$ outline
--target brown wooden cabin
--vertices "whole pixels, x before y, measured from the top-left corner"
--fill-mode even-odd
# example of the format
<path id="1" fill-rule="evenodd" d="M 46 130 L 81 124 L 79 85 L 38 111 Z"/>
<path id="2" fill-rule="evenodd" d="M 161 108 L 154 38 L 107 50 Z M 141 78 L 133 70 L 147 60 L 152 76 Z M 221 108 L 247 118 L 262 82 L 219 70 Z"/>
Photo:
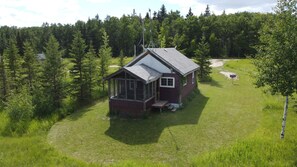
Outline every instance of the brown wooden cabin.
<path id="1" fill-rule="evenodd" d="M 121 116 L 140 117 L 146 114 L 151 110 L 152 106 L 158 106 L 155 104 L 163 104 L 170 103 L 176 106 L 180 105 L 187 95 L 192 91 L 197 88 L 196 75 L 196 71 L 198 70 L 199 66 L 174 48 L 148 48 L 147 50 L 135 58 L 125 66 L 107 77 L 105 78 L 108 82 L 109 104 L 110 113 L 114 114 L 118 114 Z"/>

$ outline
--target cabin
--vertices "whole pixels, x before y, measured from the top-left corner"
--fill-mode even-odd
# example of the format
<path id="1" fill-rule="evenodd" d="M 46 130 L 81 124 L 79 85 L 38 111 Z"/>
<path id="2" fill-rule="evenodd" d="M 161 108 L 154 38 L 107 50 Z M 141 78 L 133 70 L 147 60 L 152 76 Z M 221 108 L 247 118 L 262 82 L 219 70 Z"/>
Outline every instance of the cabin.
<path id="1" fill-rule="evenodd" d="M 147 114 L 153 108 L 158 108 L 161 110 L 165 105 L 169 105 L 177 107 L 181 105 L 183 101 L 191 91 L 197 88 L 196 76 L 199 66 L 191 60 L 174 48 L 147 48 L 144 52 L 136 57 L 125 66 L 114 73 L 106 77 L 105 80 L 108 81 L 109 107 L 110 113 L 126 117 L 140 117 Z"/>

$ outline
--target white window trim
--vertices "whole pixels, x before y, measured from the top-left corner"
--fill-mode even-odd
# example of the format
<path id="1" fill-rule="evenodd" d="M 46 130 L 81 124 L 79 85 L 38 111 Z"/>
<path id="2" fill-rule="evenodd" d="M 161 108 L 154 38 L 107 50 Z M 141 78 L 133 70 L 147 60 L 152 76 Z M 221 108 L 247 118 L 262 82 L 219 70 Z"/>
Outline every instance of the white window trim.
<path id="1" fill-rule="evenodd" d="M 173 77 L 161 77 L 161 78 L 159 82 L 160 87 L 169 88 L 175 88 L 175 78 Z M 168 86 L 168 79 L 172 79 L 173 81 L 173 85 L 172 86 Z M 162 85 L 162 81 L 161 83 L 162 79 L 166 79 L 167 81 L 167 85 Z"/>
<path id="2" fill-rule="evenodd" d="M 192 72 L 192 84 L 196 83 L 195 82 L 195 72 Z"/>

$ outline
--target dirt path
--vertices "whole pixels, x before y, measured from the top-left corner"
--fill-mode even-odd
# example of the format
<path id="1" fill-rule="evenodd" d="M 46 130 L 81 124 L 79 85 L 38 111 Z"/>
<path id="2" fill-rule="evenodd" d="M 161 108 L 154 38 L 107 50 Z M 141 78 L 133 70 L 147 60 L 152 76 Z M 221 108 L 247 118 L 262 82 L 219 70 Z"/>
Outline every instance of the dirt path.
<path id="1" fill-rule="evenodd" d="M 225 64 L 223 63 L 230 60 L 216 59 L 212 59 L 210 60 L 211 64 L 210 67 L 216 68 L 217 67 L 221 67 Z M 236 73 L 225 71 L 221 71 L 220 69 L 220 74 L 224 75 L 225 76 L 230 79 L 238 79 L 238 75 Z M 232 75 L 233 77 L 233 78 L 231 77 Z"/>
<path id="2" fill-rule="evenodd" d="M 210 60 L 211 64 L 210 67 L 220 67 L 224 65 L 224 61 L 225 61 L 227 60 L 217 59 L 212 59 Z"/>

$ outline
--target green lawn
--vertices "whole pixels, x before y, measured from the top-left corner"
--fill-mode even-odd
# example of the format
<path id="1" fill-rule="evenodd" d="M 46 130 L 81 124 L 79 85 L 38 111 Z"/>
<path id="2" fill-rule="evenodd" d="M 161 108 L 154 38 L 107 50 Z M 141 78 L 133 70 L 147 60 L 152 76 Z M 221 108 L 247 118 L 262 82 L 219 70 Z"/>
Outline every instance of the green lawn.
<path id="1" fill-rule="evenodd" d="M 296 108 L 292 108 L 293 104 L 291 100 L 287 121 L 286 135 L 284 140 L 279 139 L 284 98 L 277 96 L 266 95 L 252 85 L 253 80 L 250 76 L 253 68 L 248 60 L 228 61 L 223 69 L 239 74 L 239 80 L 233 83 L 220 74 L 218 69 L 214 69 L 212 75 L 213 81 L 209 83 L 199 83 L 200 94 L 187 103 L 185 108 L 175 113 L 156 113 L 143 120 L 110 119 L 106 116 L 108 111 L 107 100 L 98 101 L 95 105 L 80 110 L 57 123 L 48 131 L 48 127 L 53 123 L 49 121 L 33 121 L 29 129 L 29 133 L 22 137 L 4 137 L 0 135 L 0 166 L 100 166 L 106 164 L 112 164 L 118 166 L 200 166 L 297 166 L 297 115 Z M 7 120 L 5 113 L 0 112 L 0 133 L 4 130 Z"/>
<path id="2" fill-rule="evenodd" d="M 174 113 L 153 114 L 148 119 L 140 120 L 110 119 L 106 116 L 108 111 L 107 99 L 102 101 L 91 107 L 82 110 L 70 116 L 64 120 L 54 125 L 50 131 L 48 137 L 49 143 L 62 152 L 72 157 L 88 162 L 103 164 L 108 164 L 116 162 L 125 163 L 125 161 L 137 161 L 150 164 L 161 163 L 180 166 L 211 164 L 209 165 L 232 165 L 236 166 L 242 164 L 250 166 L 259 164 L 268 165 L 291 165 L 296 163 L 293 152 L 297 147 L 291 147 L 296 143 L 296 129 L 293 122 L 297 120 L 295 112 L 288 116 L 288 126 L 285 141 L 279 141 L 279 134 L 281 126 L 282 106 L 282 98 L 265 95 L 258 89 L 253 88 L 251 76 L 252 68 L 249 60 L 229 61 L 223 69 L 235 72 L 239 75 L 239 79 L 233 83 L 220 74 L 217 68 L 212 71 L 213 82 L 199 84 L 200 94 L 190 101 L 184 109 Z M 280 156 L 278 152 L 280 148 L 285 149 L 281 153 L 287 152 L 288 157 Z M 266 152 L 275 151 L 272 153 Z"/>

